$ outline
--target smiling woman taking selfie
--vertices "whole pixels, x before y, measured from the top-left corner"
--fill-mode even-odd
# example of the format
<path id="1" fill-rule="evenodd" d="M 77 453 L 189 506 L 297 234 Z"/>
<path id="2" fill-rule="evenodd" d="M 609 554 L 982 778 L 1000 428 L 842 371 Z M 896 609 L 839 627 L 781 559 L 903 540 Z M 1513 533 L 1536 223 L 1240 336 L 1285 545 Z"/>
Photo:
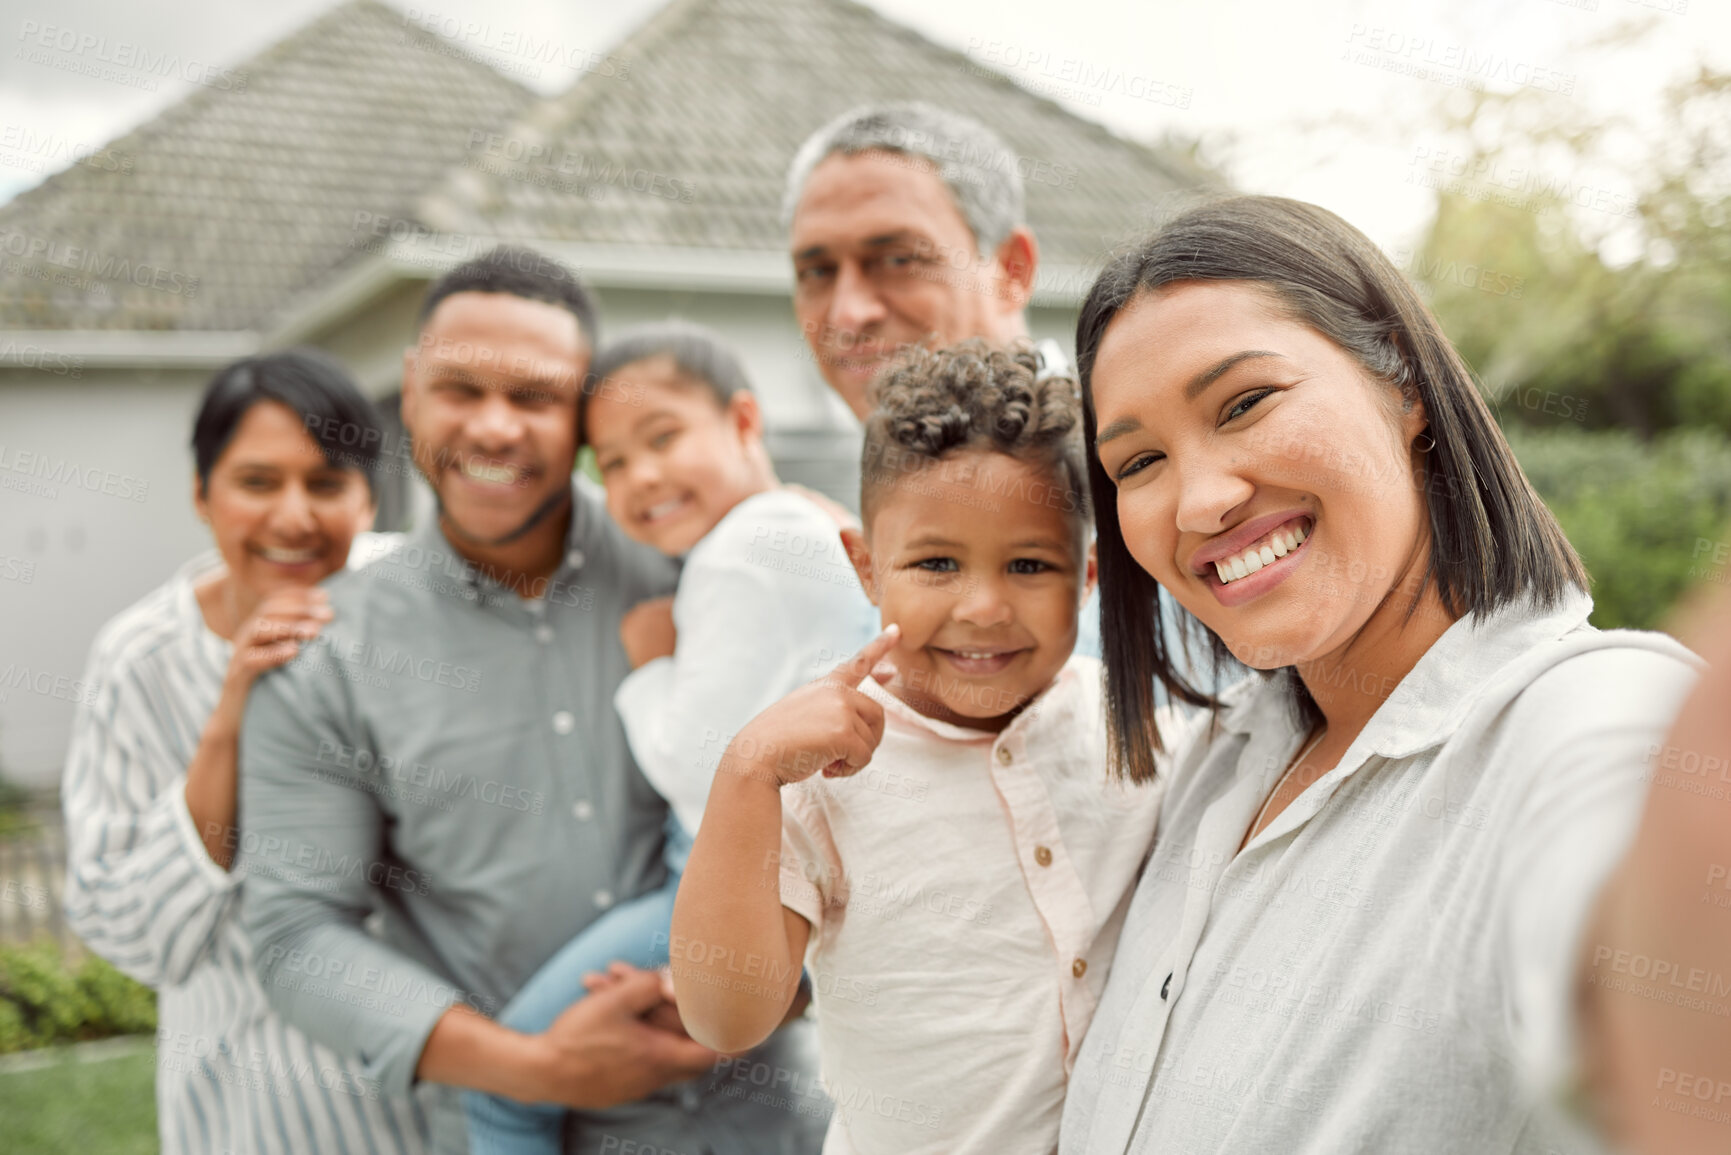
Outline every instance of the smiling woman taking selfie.
<path id="1" fill-rule="evenodd" d="M 332 617 L 320 581 L 348 565 L 375 512 L 371 478 L 382 433 L 374 410 L 335 361 L 314 351 L 292 350 L 236 362 L 218 373 L 206 389 L 193 427 L 194 505 L 217 547 L 185 564 L 168 582 L 106 624 L 93 645 L 86 681 L 93 690 L 75 718 L 63 793 L 68 833 L 67 918 L 91 949 L 158 992 L 157 1112 L 165 1152 L 419 1151 L 412 1122 L 395 1116 L 370 1079 L 280 1020 L 266 1004 L 237 915 L 237 754 L 242 715 L 258 676 L 293 659 Z"/>
<path id="2" fill-rule="evenodd" d="M 1579 1127 L 1616 1123 L 1564 1105 L 1604 1057 L 1604 959 L 1625 930 L 1600 897 L 1621 870 L 1641 814 L 1650 755 L 1696 679 L 1700 663 L 1665 635 L 1593 629 L 1583 565 L 1525 478 L 1464 365 L 1412 288 L 1371 242 L 1331 213 L 1299 202 L 1247 196 L 1193 210 L 1106 268 L 1083 306 L 1077 340 L 1095 499 L 1113 769 L 1137 780 L 1168 775 L 1165 812 L 1066 1102 L 1064 1152 L 1533 1153 L 1575 1149 Z M 1197 622 L 1215 652 L 1215 680 L 1185 679 L 1156 626 L 1165 597 Z M 1156 733 L 1152 684 L 1199 708 L 1183 733 Z"/>

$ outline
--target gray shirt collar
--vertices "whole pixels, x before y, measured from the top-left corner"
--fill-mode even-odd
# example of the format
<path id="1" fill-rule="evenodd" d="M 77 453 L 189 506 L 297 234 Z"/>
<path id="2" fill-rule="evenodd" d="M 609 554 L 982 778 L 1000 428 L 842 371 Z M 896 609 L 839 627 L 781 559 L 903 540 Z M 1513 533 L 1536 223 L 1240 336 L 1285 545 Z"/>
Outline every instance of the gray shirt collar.
<path id="1" fill-rule="evenodd" d="M 407 541 L 425 551 L 446 553 L 450 557 L 453 570 L 462 581 L 479 596 L 500 596 L 517 591 L 498 581 L 460 553 L 441 526 L 439 508 L 436 504 L 432 516 L 407 534 Z M 574 474 L 564 555 L 554 578 L 567 577 L 581 570 L 587 559 L 585 546 L 594 535 L 596 518 L 605 514 L 593 505 L 598 499 L 586 492 L 586 479 Z"/>

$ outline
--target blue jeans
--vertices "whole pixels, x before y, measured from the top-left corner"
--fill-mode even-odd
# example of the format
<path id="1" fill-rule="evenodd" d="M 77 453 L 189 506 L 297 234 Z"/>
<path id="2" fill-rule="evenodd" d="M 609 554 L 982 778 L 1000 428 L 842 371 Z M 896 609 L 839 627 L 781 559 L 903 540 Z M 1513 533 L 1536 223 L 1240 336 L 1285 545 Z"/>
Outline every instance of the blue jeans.
<path id="1" fill-rule="evenodd" d="M 605 972 L 609 963 L 618 959 L 647 970 L 667 964 L 673 902 L 693 839 L 672 816 L 668 817 L 665 856 L 668 872 L 667 881 L 659 888 L 612 908 L 579 933 L 536 972 L 498 1016 L 499 1023 L 523 1033 L 542 1034 L 561 1013 L 588 993 L 581 980 L 588 972 Z M 465 1091 L 463 1097 L 472 1155 L 560 1155 L 566 1108 L 556 1104 L 529 1104 L 505 1097 Z"/>

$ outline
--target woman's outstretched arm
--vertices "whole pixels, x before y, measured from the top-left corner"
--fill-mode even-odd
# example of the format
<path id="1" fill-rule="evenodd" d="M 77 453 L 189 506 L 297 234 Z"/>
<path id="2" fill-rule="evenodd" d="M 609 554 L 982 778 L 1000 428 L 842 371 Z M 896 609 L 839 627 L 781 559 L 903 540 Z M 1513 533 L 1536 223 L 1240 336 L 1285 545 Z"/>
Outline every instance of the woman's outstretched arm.
<path id="1" fill-rule="evenodd" d="M 1645 971 L 1648 982 L 1582 985 L 1580 1011 L 1589 1082 L 1607 1130 L 1627 1149 L 1647 1155 L 1731 1150 L 1731 884 L 1731 597 L 1721 593 L 1711 604 L 1688 640 L 1710 665 L 1687 699 L 1662 746 L 1650 752 L 1651 784 L 1635 842 L 1605 887 L 1585 950 L 1630 960 L 1627 972 Z M 1585 974 L 1594 961 L 1588 956 L 1580 963 Z"/>

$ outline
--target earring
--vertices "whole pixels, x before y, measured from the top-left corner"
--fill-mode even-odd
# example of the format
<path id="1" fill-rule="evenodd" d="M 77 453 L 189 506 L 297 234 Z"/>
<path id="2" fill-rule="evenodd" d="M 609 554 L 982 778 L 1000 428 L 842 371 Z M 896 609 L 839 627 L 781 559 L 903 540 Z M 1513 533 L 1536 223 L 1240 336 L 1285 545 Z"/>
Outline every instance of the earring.
<path id="1" fill-rule="evenodd" d="M 1435 448 L 1436 442 L 1433 434 L 1431 434 L 1428 427 L 1421 433 L 1420 438 L 1427 442 L 1426 444 L 1419 444 L 1419 439 L 1415 439 L 1415 446 L 1422 452 L 1428 452 Z"/>

